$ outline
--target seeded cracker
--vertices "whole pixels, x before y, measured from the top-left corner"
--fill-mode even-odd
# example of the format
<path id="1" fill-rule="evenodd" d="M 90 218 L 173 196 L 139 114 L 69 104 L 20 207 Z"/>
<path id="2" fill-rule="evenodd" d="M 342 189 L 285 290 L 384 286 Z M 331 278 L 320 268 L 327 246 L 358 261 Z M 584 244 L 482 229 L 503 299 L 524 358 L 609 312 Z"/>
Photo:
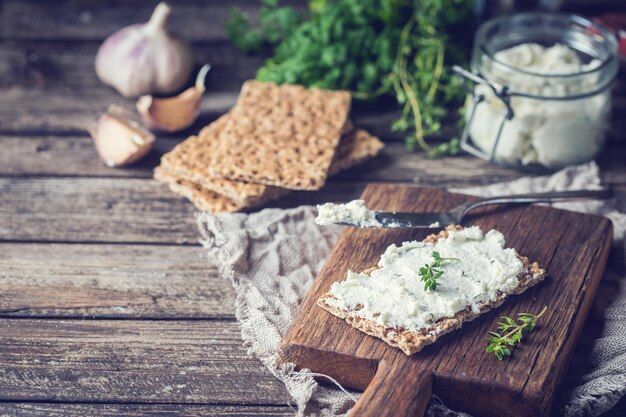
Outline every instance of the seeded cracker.
<path id="1" fill-rule="evenodd" d="M 276 192 L 278 188 L 259 184 L 239 182 L 212 178 L 208 176 L 207 163 L 214 151 L 218 135 L 225 125 L 228 113 L 201 130 L 198 136 L 191 136 L 179 144 L 171 151 L 163 155 L 161 159 L 161 165 L 171 173 L 183 179 L 194 182 L 209 190 L 219 193 L 228 198 L 238 205 L 247 207 L 260 204 L 264 196 L 269 193 L 276 198 L 285 193 Z M 351 136 L 346 136 L 341 140 L 347 144 L 338 146 L 335 161 L 341 153 L 341 159 L 351 158 L 360 161 L 376 155 L 383 145 L 379 140 L 363 131 L 352 133 L 359 136 L 359 140 Z M 343 127 L 343 132 L 348 133 L 355 128 L 348 119 Z M 338 167 L 336 171 L 345 167 Z"/>
<path id="2" fill-rule="evenodd" d="M 207 167 L 211 156 L 215 151 L 218 136 L 224 127 L 229 116 L 228 114 L 221 117 L 201 131 L 198 136 L 192 136 L 178 145 L 171 151 L 161 157 L 161 165 L 171 173 L 181 178 L 195 183 L 207 189 L 220 194 L 231 200 L 237 205 L 243 207 L 251 206 L 259 203 L 267 188 L 265 185 L 230 181 L 228 180 L 209 178 Z"/>
<path id="3" fill-rule="evenodd" d="M 224 128 L 218 135 L 215 151 L 211 156 L 208 168 L 211 177 L 276 186 L 291 189 L 315 190 L 323 186 L 340 137 L 342 128 L 346 122 L 351 102 L 350 93 L 343 91 L 330 91 L 293 85 L 278 85 L 248 80 L 243 86 L 236 105 L 231 111 Z"/>
<path id="4" fill-rule="evenodd" d="M 214 213 L 221 212 L 235 212 L 241 210 L 243 207 L 239 205 L 219 194 L 206 189 L 196 183 L 178 177 L 163 167 L 159 166 L 154 169 L 154 177 L 157 181 L 167 184 L 171 191 L 177 194 L 181 195 L 189 200 L 200 210 Z"/>
<path id="5" fill-rule="evenodd" d="M 289 191 L 276 187 L 239 183 L 235 181 L 203 179 L 203 183 L 198 183 L 188 176 L 182 175 L 180 170 L 172 170 L 170 165 L 166 164 L 164 155 L 161 166 L 156 168 L 154 178 L 168 185 L 173 192 L 183 195 L 192 201 L 198 209 L 210 212 L 238 211 L 244 208 L 255 206 L 280 197 Z M 343 135 L 330 170 L 331 174 L 335 174 L 341 170 L 349 168 L 361 162 L 378 154 L 384 145 L 379 139 L 362 130 L 358 129 Z M 261 187 L 261 191 L 251 203 L 242 204 L 219 191 L 224 189 L 234 192 L 239 189 L 242 184 Z M 204 133 L 209 131 L 205 128 L 197 138 L 205 138 Z M 188 141 L 197 137 L 192 137 L 174 149 L 171 153 Z"/>
<path id="6" fill-rule="evenodd" d="M 366 131 L 362 129 L 355 129 L 343 135 L 337 149 L 329 170 L 329 175 L 333 175 L 343 170 L 348 169 L 377 155 L 385 145 L 378 138 L 370 134 Z"/>
<path id="7" fill-rule="evenodd" d="M 174 177 L 194 183 L 208 190 L 213 191 L 229 199 L 236 205 L 242 207 L 249 207 L 258 205 L 285 194 L 284 190 L 276 187 L 210 178 L 207 171 L 206 162 L 213 151 L 217 133 L 224 125 L 227 115 L 222 117 L 203 129 L 197 136 L 192 136 L 178 145 L 171 151 L 162 156 L 161 167 L 167 170 L 170 178 Z M 380 140 L 361 129 L 352 130 L 352 124 L 348 121 L 344 127 L 344 133 L 336 151 L 329 173 L 331 175 L 355 165 L 378 154 L 384 145 Z"/>
<path id="8" fill-rule="evenodd" d="M 472 320 L 494 308 L 499 307 L 511 294 L 519 294 L 541 281 L 545 278 L 545 271 L 536 263 L 530 263 L 528 258 L 518 255 L 524 266 L 524 270 L 518 277 L 519 282 L 518 286 L 508 293 L 499 293 L 495 299 L 479 305 L 480 313 L 476 314 L 468 308 L 457 312 L 454 316 L 440 319 L 429 327 L 416 331 L 412 331 L 401 328 L 385 327 L 360 316 L 358 310 L 345 310 L 329 305 L 328 300 L 334 298 L 330 291 L 318 299 L 317 304 L 332 314 L 343 319 L 350 325 L 367 334 L 381 339 L 388 344 L 398 348 L 408 355 L 418 352 L 425 346 L 435 342 L 443 335 L 461 327 L 464 322 Z M 461 230 L 461 226 L 448 226 L 447 230 L 443 230 L 438 234 L 429 236 L 423 241 L 433 243 L 448 236 L 448 230 Z M 362 272 L 368 275 L 378 267 L 374 267 Z"/>

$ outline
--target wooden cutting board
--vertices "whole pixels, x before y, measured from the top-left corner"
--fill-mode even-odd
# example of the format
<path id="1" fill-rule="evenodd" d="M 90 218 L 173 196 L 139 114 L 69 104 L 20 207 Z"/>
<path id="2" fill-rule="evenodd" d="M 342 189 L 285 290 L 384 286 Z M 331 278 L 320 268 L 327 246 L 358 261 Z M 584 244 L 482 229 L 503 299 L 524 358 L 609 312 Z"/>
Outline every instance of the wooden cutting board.
<path id="1" fill-rule="evenodd" d="M 464 225 L 479 225 L 484 231 L 495 228 L 504 234 L 508 245 L 537 263 L 549 272 L 546 280 L 521 295 L 512 297 L 499 308 L 474 320 L 410 357 L 376 338 L 364 334 L 316 305 L 316 300 L 329 289 L 332 282 L 345 279 L 347 270 L 361 271 L 376 264 L 380 256 L 390 244 L 423 239 L 429 230 L 388 229 L 384 230 L 346 228 L 323 269 L 302 304 L 300 312 L 281 344 L 281 360 L 333 377 L 345 386 L 365 391 L 351 412 L 351 416 L 422 416 L 433 391 L 448 407 L 477 416 L 549 416 L 555 391 L 566 368 L 599 284 L 608 256 L 612 235 L 612 225 L 607 218 L 538 206 L 493 206 L 477 211 L 464 221 Z M 444 211 L 475 197 L 449 193 L 443 190 L 382 184 L 368 186 L 362 196 L 370 209 L 391 211 Z M 538 313 L 545 305 L 549 308 L 535 331 L 523 339 L 523 343 L 514 349 L 513 356 L 501 362 L 485 351 L 487 331 L 496 330 L 500 316 L 525 312 Z"/>

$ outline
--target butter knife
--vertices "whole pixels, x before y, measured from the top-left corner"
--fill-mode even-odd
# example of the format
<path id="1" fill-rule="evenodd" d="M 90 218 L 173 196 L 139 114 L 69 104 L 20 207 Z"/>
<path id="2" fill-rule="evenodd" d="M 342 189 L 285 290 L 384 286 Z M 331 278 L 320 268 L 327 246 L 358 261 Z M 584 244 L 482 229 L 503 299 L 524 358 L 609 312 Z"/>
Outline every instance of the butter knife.
<path id="1" fill-rule="evenodd" d="M 374 216 L 380 225 L 362 225 L 357 222 L 338 222 L 335 224 L 357 227 L 407 228 L 432 228 L 443 227 L 453 224 L 461 224 L 464 217 L 473 210 L 486 205 L 503 204 L 526 204 L 540 202 L 549 203 L 578 200 L 595 200 L 612 198 L 613 194 L 609 188 L 605 190 L 584 190 L 541 193 L 534 193 L 504 196 L 487 197 L 461 204 L 447 212 L 440 213 L 430 212 L 393 212 L 375 211 Z"/>

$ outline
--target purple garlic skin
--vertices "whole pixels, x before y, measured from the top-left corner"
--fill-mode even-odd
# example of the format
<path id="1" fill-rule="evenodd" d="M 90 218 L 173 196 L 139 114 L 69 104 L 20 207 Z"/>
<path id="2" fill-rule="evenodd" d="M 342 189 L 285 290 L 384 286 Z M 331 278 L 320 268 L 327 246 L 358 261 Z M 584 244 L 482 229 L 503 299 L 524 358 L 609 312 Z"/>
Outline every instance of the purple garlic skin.
<path id="1" fill-rule="evenodd" d="M 193 66 L 193 59 L 190 47 L 187 43 L 175 35 L 169 33 L 166 26 L 170 8 L 164 3 L 160 3 L 155 9 L 148 23 L 132 25 L 119 30 L 106 39 L 97 52 L 95 66 L 97 75 L 102 82 L 112 86 L 124 97 L 134 97 L 147 94 L 171 94 L 181 89 L 189 79 Z"/>

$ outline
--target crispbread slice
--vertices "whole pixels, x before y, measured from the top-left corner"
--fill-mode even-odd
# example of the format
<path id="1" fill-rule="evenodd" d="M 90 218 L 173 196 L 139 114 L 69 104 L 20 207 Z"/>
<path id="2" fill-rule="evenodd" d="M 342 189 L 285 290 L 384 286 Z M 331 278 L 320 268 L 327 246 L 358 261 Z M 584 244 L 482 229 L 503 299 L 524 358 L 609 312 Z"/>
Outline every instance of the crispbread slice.
<path id="1" fill-rule="evenodd" d="M 244 203 L 234 200 L 218 191 L 219 187 L 231 187 L 231 191 L 236 190 L 240 183 L 224 180 L 218 180 L 217 184 L 208 179 L 200 183 L 193 180 L 177 171 L 172 170 L 168 164 L 163 163 L 154 171 L 154 178 L 159 181 L 168 185 L 172 191 L 189 199 L 200 210 L 211 212 L 232 212 L 259 205 L 278 198 L 290 191 L 283 188 L 259 185 L 262 189 L 256 199 Z M 334 174 L 341 170 L 349 168 L 377 154 L 385 146 L 379 139 L 362 130 L 358 129 L 346 134 L 339 145 L 330 171 Z"/>
<path id="2" fill-rule="evenodd" d="M 178 145 L 171 151 L 163 155 L 161 161 L 161 166 L 168 171 L 169 177 L 185 180 L 185 184 L 194 183 L 194 188 L 198 186 L 222 195 L 236 205 L 243 208 L 258 205 L 285 194 L 281 188 L 264 185 L 210 178 L 206 168 L 206 162 L 215 142 L 215 133 L 224 126 L 225 116 L 224 116 L 202 130 L 198 136 L 192 136 Z M 378 154 L 384 145 L 378 138 L 361 129 L 354 129 L 343 134 L 329 171 L 331 175 L 360 163 Z M 345 125 L 352 128 L 352 124 L 348 121 Z"/>
<path id="3" fill-rule="evenodd" d="M 214 213 L 219 212 L 235 212 L 244 208 L 222 195 L 206 189 L 194 182 L 184 179 L 169 171 L 165 167 L 159 166 L 154 169 L 154 178 L 158 181 L 167 184 L 171 191 L 177 194 L 181 195 L 189 200 L 200 210 Z"/>
<path id="4" fill-rule="evenodd" d="M 366 130 L 356 128 L 347 133 L 343 134 L 335 154 L 329 170 L 329 175 L 333 175 L 343 170 L 348 169 L 377 155 L 384 148 L 384 144 L 376 137 L 370 134 Z"/>
<path id="5" fill-rule="evenodd" d="M 171 174 L 176 174 L 177 177 L 193 182 L 207 189 L 223 195 L 241 207 L 251 206 L 259 202 L 266 192 L 266 186 L 259 184 L 239 182 L 213 178 L 209 177 L 207 168 L 210 159 L 215 150 L 219 134 L 224 127 L 229 117 L 227 113 L 206 127 L 196 136 L 192 136 L 176 146 L 173 150 L 163 155 L 161 159 L 161 165 L 167 169 Z"/>
<path id="6" fill-rule="evenodd" d="M 273 187 L 259 184 L 213 178 L 209 176 L 207 167 L 208 161 L 213 153 L 217 142 L 217 136 L 225 125 L 228 115 L 226 114 L 201 130 L 197 136 L 191 136 L 161 157 L 161 166 L 165 167 L 172 175 L 195 183 L 207 189 L 223 195 L 238 205 L 245 207 L 258 205 L 268 193 L 276 196 L 280 195 Z M 342 129 L 342 138 L 336 152 L 331 166 L 334 170 L 332 174 L 376 155 L 384 145 L 379 139 L 360 129 L 355 131 L 351 121 L 347 120 Z"/>
<path id="7" fill-rule="evenodd" d="M 285 84 L 279 86 L 272 83 L 247 81 L 243 86 L 236 104 L 231 111 L 224 128 L 219 134 L 208 168 L 210 177 L 276 186 L 289 189 L 312 190 L 321 188 L 324 184 L 350 108 L 351 98 L 347 91 L 332 91 Z"/>
<path id="8" fill-rule="evenodd" d="M 468 308 L 457 313 L 452 317 L 440 319 L 430 327 L 416 331 L 412 331 L 401 328 L 386 327 L 358 316 L 357 311 L 349 311 L 334 307 L 328 304 L 328 300 L 335 298 L 330 291 L 318 299 L 317 304 L 334 315 L 345 320 L 351 325 L 367 334 L 381 339 L 390 345 L 398 348 L 408 355 L 418 352 L 425 346 L 434 342 L 443 335 L 461 327 L 464 322 L 472 320 L 484 313 L 500 306 L 509 295 L 519 294 L 541 281 L 545 278 L 545 271 L 535 262 L 531 264 L 527 258 L 518 255 L 524 266 L 524 272 L 518 277 L 519 285 L 509 293 L 499 293 L 493 301 L 479 305 L 480 313 L 476 314 Z M 439 239 L 447 237 L 449 230 L 462 230 L 461 226 L 448 226 L 447 230 L 443 230 L 438 234 L 434 234 L 427 237 L 424 242 L 434 243 Z M 362 272 L 368 275 L 379 267 L 374 267 Z"/>
<path id="9" fill-rule="evenodd" d="M 167 185 L 171 191 L 184 197 L 190 201 L 200 210 L 211 213 L 230 212 L 235 212 L 274 200 L 290 191 L 276 187 L 270 187 L 254 204 L 242 205 L 221 194 L 211 190 L 207 189 L 200 184 L 186 179 L 174 172 L 169 171 L 165 166 L 158 166 L 154 172 L 154 178 L 158 181 Z"/>

